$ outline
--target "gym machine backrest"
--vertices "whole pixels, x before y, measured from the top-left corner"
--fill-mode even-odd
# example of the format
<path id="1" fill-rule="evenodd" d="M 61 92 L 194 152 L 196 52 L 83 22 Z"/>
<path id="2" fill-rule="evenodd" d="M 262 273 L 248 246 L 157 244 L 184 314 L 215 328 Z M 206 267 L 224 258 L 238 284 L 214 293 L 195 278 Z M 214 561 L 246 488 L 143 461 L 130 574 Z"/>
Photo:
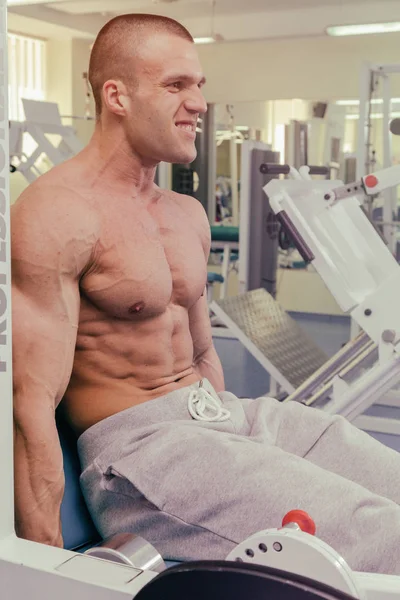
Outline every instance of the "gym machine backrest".
<path id="1" fill-rule="evenodd" d="M 79 459 L 76 444 L 76 436 L 72 430 L 64 420 L 57 414 L 57 427 L 63 454 L 63 461 L 65 480 L 65 488 L 64 495 L 61 507 L 61 516 L 63 539 L 65 548 L 71 550 L 80 550 L 92 545 L 100 541 L 100 537 L 93 523 L 86 506 L 80 486 L 79 479 L 81 471 Z"/>

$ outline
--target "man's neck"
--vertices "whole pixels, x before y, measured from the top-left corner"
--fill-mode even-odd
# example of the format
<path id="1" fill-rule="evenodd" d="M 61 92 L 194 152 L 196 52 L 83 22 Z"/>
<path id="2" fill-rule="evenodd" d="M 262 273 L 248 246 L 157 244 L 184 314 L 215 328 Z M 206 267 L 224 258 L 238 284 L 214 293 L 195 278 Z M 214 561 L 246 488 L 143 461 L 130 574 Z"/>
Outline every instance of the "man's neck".
<path id="1" fill-rule="evenodd" d="M 91 163 L 94 175 L 98 183 L 103 183 L 108 186 L 112 185 L 117 190 L 135 195 L 141 195 L 151 192 L 155 186 L 154 182 L 156 169 L 156 165 L 148 164 L 129 147 L 123 134 L 117 131 L 105 131 L 97 127 L 86 149 L 87 155 Z"/>

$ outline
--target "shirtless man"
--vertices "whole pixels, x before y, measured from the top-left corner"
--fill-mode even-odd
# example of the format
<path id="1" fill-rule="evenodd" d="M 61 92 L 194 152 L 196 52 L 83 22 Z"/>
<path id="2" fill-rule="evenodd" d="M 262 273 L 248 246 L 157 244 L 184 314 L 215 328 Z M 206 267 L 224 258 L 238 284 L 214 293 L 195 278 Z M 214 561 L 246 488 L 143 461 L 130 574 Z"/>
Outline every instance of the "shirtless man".
<path id="1" fill-rule="evenodd" d="M 77 156 L 40 178 L 24 192 L 12 209 L 15 485 L 16 525 L 18 536 L 61 547 L 60 507 L 64 489 L 62 455 L 54 419 L 57 405 L 76 432 L 82 468 L 81 485 L 94 521 L 102 536 L 129 529 L 145 536 L 166 558 L 221 558 L 252 532 L 279 525 L 282 516 L 293 507 L 307 510 L 316 520 L 318 535 L 344 555 L 354 569 L 400 574 L 400 476 L 400 456 L 341 419 L 294 403 L 281 405 L 275 399 L 240 400 L 225 390 L 222 369 L 212 341 L 205 291 L 210 235 L 207 217 L 195 199 L 159 189 L 153 182 L 158 162 L 189 163 L 195 158 L 195 130 L 198 116 L 207 110 L 202 89 L 205 80 L 191 36 L 179 23 L 160 17 L 129 14 L 112 20 L 99 34 L 92 51 L 89 73 L 97 108 L 96 130 L 89 145 Z"/>

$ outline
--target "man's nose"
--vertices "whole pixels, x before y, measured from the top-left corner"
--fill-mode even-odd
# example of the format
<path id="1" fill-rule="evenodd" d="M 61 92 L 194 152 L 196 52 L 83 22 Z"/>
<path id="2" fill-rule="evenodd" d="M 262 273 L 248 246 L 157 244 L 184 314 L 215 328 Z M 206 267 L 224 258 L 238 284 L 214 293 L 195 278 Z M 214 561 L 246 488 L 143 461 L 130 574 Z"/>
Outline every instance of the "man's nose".
<path id="1" fill-rule="evenodd" d="M 188 111 L 200 114 L 203 114 L 207 112 L 207 104 L 205 99 L 200 89 L 197 86 L 196 89 L 191 90 L 191 91 L 187 98 L 185 103 L 185 107 Z"/>

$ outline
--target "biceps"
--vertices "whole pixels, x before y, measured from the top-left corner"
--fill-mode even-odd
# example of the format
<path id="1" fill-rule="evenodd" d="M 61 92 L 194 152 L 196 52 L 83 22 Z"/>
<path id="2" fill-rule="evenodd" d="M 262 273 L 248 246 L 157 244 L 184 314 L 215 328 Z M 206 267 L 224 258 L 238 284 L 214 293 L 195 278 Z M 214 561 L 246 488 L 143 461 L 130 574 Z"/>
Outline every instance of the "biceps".
<path id="1" fill-rule="evenodd" d="M 42 402 L 50 401 L 54 407 L 60 401 L 65 391 L 71 373 L 76 339 L 76 327 L 70 318 L 78 311 L 76 303 L 69 305 L 69 315 L 63 314 L 58 310 L 41 309 L 36 302 L 24 295 L 22 291 L 13 287 L 13 372 L 15 401 L 24 403 L 24 399 L 28 398 Z"/>

